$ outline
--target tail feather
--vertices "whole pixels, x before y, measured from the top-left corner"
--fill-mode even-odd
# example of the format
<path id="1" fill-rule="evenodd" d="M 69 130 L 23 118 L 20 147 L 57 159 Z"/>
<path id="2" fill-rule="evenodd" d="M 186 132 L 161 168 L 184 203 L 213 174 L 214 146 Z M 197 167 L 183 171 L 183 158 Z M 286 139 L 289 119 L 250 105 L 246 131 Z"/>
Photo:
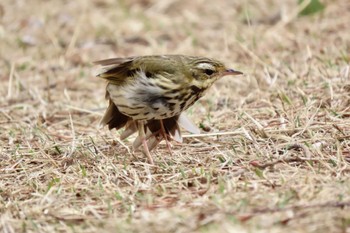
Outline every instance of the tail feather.
<path id="1" fill-rule="evenodd" d="M 172 138 L 176 141 L 181 143 L 182 142 L 182 138 L 181 133 L 178 122 L 179 116 L 174 116 L 174 117 L 163 120 L 163 124 L 167 134 L 170 134 Z"/>
<path id="2" fill-rule="evenodd" d="M 149 149 L 150 150 L 157 146 L 164 138 L 163 134 L 161 132 L 161 125 L 160 120 L 149 120 L 146 124 L 146 140 L 148 141 L 148 145 Z M 162 120 L 163 122 L 164 127 L 165 131 L 165 136 L 167 137 L 167 141 L 173 139 L 178 142 L 182 142 L 182 138 L 181 133 L 179 126 L 177 122 L 179 116 L 175 116 L 170 118 Z M 138 136 L 135 140 L 133 144 L 133 148 L 136 149 L 142 145 L 142 139 Z"/>
<path id="3" fill-rule="evenodd" d="M 126 124 L 131 118 L 121 113 L 112 101 L 110 99 L 109 105 L 107 109 L 103 118 L 101 119 L 100 124 L 101 126 L 108 125 L 108 127 L 110 130 L 114 128 L 118 129 L 117 130 L 125 126 Z"/>
<path id="4" fill-rule="evenodd" d="M 177 122 L 179 117 L 178 115 L 167 119 L 163 119 L 163 124 L 165 131 L 166 136 L 168 140 L 173 139 L 179 142 L 182 142 L 182 139 L 179 126 Z M 146 126 L 155 136 L 163 138 L 163 136 L 161 133 L 161 124 L 160 120 L 151 120 L 147 122 Z"/>
<path id="5" fill-rule="evenodd" d="M 125 139 L 138 131 L 138 122 L 134 120 L 130 117 L 125 115 L 120 112 L 114 103 L 110 99 L 110 102 L 105 114 L 100 123 L 101 126 L 108 125 L 110 130 L 114 128 L 119 129 L 126 127 L 120 137 L 121 140 Z M 182 114 L 167 119 L 163 119 L 163 125 L 165 130 L 165 134 L 166 140 L 174 140 L 181 143 L 182 139 L 180 128 L 180 126 L 192 133 L 199 133 L 199 129 L 184 115 Z M 151 150 L 157 146 L 161 141 L 165 139 L 161 131 L 161 120 L 150 120 L 145 123 L 145 131 L 147 143 L 149 150 Z M 136 149 L 142 145 L 142 139 L 138 135 L 133 143 L 133 148 Z"/>

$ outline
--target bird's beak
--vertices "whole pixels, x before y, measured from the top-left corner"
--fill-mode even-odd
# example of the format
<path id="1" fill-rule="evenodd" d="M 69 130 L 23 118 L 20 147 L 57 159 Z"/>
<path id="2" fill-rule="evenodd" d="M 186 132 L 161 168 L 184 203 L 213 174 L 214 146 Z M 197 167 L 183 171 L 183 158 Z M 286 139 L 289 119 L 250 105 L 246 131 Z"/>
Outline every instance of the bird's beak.
<path id="1" fill-rule="evenodd" d="M 242 72 L 231 69 L 229 69 L 225 70 L 222 74 L 223 76 L 228 75 L 242 75 L 243 73 Z"/>

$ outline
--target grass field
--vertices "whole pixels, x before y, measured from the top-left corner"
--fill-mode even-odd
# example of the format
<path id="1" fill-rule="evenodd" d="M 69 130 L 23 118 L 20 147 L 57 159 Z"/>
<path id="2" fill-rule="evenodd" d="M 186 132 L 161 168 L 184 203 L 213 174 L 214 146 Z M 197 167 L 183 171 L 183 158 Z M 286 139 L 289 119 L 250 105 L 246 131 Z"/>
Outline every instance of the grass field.
<path id="1" fill-rule="evenodd" d="M 107 0 L 76 1 L 1 0 L 0 7 L 0 228 L 3 233 L 22 232 L 350 232 L 350 12 L 350 0 L 323 1 L 325 9 L 317 14 L 299 17 L 302 7 L 293 0 L 248 0 L 242 1 L 168 0 L 164 1 L 146 0 L 119 1 Z M 104 98 L 105 82 L 95 77 L 100 69 L 91 63 L 100 59 L 149 54 L 176 54 L 199 55 L 216 58 L 224 62 L 230 67 L 244 72 L 245 76 L 225 77 L 216 83 L 204 98 L 187 111 L 187 115 L 203 130 L 200 135 L 185 134 L 184 144 L 173 145 L 173 156 L 170 156 L 164 143 L 152 152 L 156 165 L 149 165 L 141 152 L 130 152 L 132 139 L 120 142 L 119 132 L 97 127 L 107 105 Z"/>

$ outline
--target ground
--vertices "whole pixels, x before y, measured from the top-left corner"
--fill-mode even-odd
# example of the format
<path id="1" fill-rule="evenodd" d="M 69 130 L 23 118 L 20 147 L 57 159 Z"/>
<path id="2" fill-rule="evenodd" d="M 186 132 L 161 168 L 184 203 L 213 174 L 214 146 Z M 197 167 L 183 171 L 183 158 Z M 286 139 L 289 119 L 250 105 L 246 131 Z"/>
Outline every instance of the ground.
<path id="1" fill-rule="evenodd" d="M 302 6 L 297 4 L 297 0 L 194 1 L 176 0 L 157 1 L 149 0 L 118 1 L 106 0 L 48 1 L 2 0 L 0 7 L 0 230 L 6 232 L 350 232 L 350 23 L 350 0 L 323 1 L 325 9 L 313 15 L 299 16 Z M 142 152 L 130 152 L 132 139 L 119 141 L 119 132 L 97 126 L 107 104 L 104 98 L 106 82 L 94 76 L 100 71 L 92 62 L 101 59 L 149 54 L 182 54 L 212 57 L 223 61 L 227 66 L 244 72 L 243 76 L 225 77 L 216 83 L 200 101 L 187 111 L 187 115 L 202 129 L 198 136 L 184 132 L 184 144 L 173 143 L 173 155 L 169 154 L 163 142 L 153 153 L 155 166 L 149 165 Z"/>

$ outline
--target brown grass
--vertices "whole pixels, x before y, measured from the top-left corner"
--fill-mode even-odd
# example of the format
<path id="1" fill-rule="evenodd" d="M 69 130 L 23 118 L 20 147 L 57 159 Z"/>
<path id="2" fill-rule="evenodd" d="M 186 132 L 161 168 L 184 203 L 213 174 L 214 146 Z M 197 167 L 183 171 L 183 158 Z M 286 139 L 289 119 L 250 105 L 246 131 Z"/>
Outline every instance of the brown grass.
<path id="1" fill-rule="evenodd" d="M 178 0 L 156 1 L 151 0 L 115 1 L 110 0 L 44 1 L 3 0 L 0 4 L 0 224 L 2 232 L 247 232 L 350 232 L 350 47 L 349 0 L 326 1 L 326 11 L 310 17 L 297 17 L 298 9 L 295 1 L 230 1 Z M 202 100 L 187 112 L 189 116 L 206 130 L 200 135 L 188 135 L 182 145 L 174 145 L 174 155 L 170 157 L 163 143 L 153 152 L 157 166 L 150 166 L 139 151 L 133 156 L 129 151 L 130 141 L 120 142 L 116 132 L 98 128 L 98 122 L 107 104 L 104 98 L 105 83 L 93 76 L 98 70 L 91 65 L 91 61 L 112 57 L 142 55 L 146 54 L 178 54 L 201 55 L 220 59 L 228 65 L 245 73 L 244 77 L 226 77 L 218 82 Z"/>

